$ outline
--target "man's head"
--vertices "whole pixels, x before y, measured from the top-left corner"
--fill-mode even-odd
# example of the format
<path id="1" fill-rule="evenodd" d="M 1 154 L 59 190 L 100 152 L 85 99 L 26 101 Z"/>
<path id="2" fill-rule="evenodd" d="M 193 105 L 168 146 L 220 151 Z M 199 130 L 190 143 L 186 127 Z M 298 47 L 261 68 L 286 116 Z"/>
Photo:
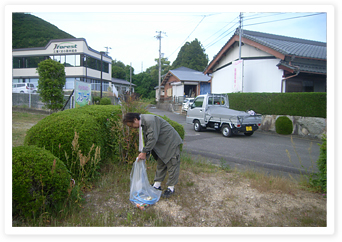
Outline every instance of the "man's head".
<path id="1" fill-rule="evenodd" d="M 130 127 L 135 128 L 139 128 L 140 122 L 140 113 L 128 113 L 124 116 L 123 123 Z"/>

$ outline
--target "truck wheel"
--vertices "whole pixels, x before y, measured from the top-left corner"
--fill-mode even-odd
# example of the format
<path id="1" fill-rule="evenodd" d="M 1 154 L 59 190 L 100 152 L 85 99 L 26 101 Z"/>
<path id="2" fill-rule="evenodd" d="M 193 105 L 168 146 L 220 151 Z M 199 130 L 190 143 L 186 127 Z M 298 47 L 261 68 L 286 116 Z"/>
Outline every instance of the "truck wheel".
<path id="1" fill-rule="evenodd" d="M 231 129 L 229 125 L 228 124 L 224 124 L 222 127 L 221 131 L 223 136 L 226 137 L 231 137 L 232 135 Z"/>
<path id="2" fill-rule="evenodd" d="M 247 132 L 249 133 L 244 133 L 245 136 L 249 136 L 253 135 L 254 132 Z"/>
<path id="3" fill-rule="evenodd" d="M 202 128 L 199 121 L 197 120 L 195 120 L 194 123 L 194 129 L 196 132 L 200 132 L 202 129 Z"/>

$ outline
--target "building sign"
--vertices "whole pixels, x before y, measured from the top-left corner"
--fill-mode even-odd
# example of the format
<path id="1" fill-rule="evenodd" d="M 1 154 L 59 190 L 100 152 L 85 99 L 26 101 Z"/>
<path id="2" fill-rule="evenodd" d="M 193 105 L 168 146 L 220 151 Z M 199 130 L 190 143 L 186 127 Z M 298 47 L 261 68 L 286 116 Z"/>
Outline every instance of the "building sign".
<path id="1" fill-rule="evenodd" d="M 56 44 L 54 45 L 53 50 L 54 53 L 73 53 L 77 52 L 77 44 L 70 42 L 61 42 L 63 43 Z"/>
<path id="2" fill-rule="evenodd" d="M 74 101 L 75 99 L 75 105 L 74 105 L 77 109 L 77 107 L 81 107 L 87 105 L 91 103 L 91 84 L 75 80 L 75 96 Z"/>
<path id="3" fill-rule="evenodd" d="M 233 69 L 233 81 L 234 79 L 233 86 L 233 91 L 236 92 L 243 92 L 243 60 L 239 60 L 232 63 Z"/>

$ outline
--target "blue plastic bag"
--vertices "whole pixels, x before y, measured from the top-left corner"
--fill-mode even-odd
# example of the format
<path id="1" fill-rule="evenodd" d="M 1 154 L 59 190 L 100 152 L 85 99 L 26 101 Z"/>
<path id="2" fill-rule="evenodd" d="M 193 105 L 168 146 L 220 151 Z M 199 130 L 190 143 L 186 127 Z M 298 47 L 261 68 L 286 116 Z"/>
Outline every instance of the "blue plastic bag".
<path id="1" fill-rule="evenodd" d="M 145 160 L 142 160 L 138 161 L 138 157 L 135 162 L 133 164 L 132 170 L 130 174 L 130 201 L 136 204 L 137 205 L 145 205 L 143 204 L 151 205 L 155 204 L 160 198 L 162 191 L 156 189 L 152 187 L 149 183 L 145 165 Z"/>

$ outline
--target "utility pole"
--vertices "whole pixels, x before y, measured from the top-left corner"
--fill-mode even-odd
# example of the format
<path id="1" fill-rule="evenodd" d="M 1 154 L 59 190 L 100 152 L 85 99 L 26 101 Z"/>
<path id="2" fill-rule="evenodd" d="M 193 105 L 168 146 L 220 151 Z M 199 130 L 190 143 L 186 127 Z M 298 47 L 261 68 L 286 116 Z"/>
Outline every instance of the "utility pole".
<path id="1" fill-rule="evenodd" d="M 162 33 L 166 35 L 166 33 L 161 31 L 157 31 L 155 32 L 159 34 L 156 36 L 155 36 L 158 40 L 159 38 L 159 81 L 158 79 L 159 87 L 158 100 L 160 103 L 161 91 L 161 40 L 162 36 L 161 35 Z"/>
<path id="2" fill-rule="evenodd" d="M 132 63 L 130 63 L 130 87 L 129 92 L 131 97 L 131 92 L 132 88 L 131 90 L 132 76 Z"/>
<path id="3" fill-rule="evenodd" d="M 242 14 L 240 11 L 240 19 L 239 23 L 240 21 L 239 32 L 239 60 L 241 60 L 241 44 L 242 30 Z"/>

